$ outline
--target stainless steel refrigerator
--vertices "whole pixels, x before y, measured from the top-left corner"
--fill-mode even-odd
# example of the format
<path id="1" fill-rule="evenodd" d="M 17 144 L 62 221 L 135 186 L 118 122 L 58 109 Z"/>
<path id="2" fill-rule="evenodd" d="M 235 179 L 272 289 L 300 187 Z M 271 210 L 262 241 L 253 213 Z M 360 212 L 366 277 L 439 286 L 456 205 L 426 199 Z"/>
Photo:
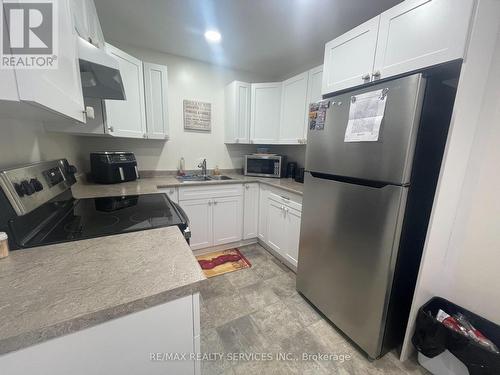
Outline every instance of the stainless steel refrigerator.
<path id="1" fill-rule="evenodd" d="M 331 97 L 323 125 L 309 128 L 306 155 L 306 168 L 297 278 L 297 290 L 322 312 L 331 322 L 372 358 L 377 358 L 396 345 L 402 339 L 412 295 L 441 161 L 454 99 L 455 89 L 444 84 L 442 77 L 426 79 L 421 73 Z M 358 95 L 381 90 L 386 97 L 385 109 L 377 140 L 346 142 L 346 131 L 350 116 L 350 108 Z"/>

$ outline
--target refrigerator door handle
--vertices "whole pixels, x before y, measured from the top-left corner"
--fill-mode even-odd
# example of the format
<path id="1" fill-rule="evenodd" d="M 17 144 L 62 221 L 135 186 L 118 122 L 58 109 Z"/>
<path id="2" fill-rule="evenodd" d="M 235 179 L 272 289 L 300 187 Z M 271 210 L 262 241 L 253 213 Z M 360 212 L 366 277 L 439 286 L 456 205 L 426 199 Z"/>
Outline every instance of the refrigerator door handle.
<path id="1" fill-rule="evenodd" d="M 311 176 L 316 178 L 336 181 L 345 183 L 365 186 L 380 189 L 385 187 L 389 185 L 400 186 L 407 186 L 405 185 L 394 183 L 382 181 L 376 181 L 357 178 L 353 177 L 349 177 L 336 175 L 327 174 L 316 172 L 309 172 Z"/>

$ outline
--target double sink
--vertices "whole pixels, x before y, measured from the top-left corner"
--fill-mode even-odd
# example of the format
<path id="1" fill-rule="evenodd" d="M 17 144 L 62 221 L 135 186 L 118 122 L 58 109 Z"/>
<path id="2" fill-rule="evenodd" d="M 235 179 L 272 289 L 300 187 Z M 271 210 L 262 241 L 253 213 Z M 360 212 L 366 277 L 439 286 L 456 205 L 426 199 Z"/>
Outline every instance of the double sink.
<path id="1" fill-rule="evenodd" d="M 187 175 L 183 176 L 178 176 L 176 177 L 180 182 L 185 183 L 202 182 L 215 181 L 219 181 L 232 180 L 233 178 L 227 176 L 221 175 Z"/>

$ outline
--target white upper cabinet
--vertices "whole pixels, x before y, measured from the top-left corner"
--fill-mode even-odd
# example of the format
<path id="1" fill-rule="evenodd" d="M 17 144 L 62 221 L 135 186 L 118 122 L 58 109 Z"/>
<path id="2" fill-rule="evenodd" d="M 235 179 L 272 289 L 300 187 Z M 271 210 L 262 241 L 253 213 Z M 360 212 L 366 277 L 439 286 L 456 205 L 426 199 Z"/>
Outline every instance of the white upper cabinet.
<path id="1" fill-rule="evenodd" d="M 70 0 L 71 4 L 71 9 L 74 22 L 74 26 L 79 36 L 91 43 L 99 48 L 105 48 L 105 43 L 103 34 L 98 17 L 94 2 L 93 0 Z"/>
<path id="2" fill-rule="evenodd" d="M 61 0 L 57 2 L 58 44 L 58 69 L 19 69 L 15 72 L 17 83 L 19 99 L 47 110 L 81 122 L 85 122 L 84 105 L 77 52 L 76 34 L 72 20 L 69 0 Z"/>
<path id="3" fill-rule="evenodd" d="M 323 65 L 322 65 L 312 69 L 308 71 L 308 77 L 309 75 L 308 82 L 308 89 L 307 106 L 308 108 L 310 104 L 322 100 L 322 85 L 323 69 Z M 309 109 L 307 108 L 307 113 Z M 306 121 L 308 120 L 306 117 Z"/>
<path id="4" fill-rule="evenodd" d="M 322 99 L 321 88 L 322 82 L 323 66 L 319 66 L 301 74 L 295 76 L 281 83 L 261 83 L 251 84 L 238 81 L 234 81 L 225 87 L 225 143 L 287 144 L 306 144 L 309 104 Z"/>
<path id="5" fill-rule="evenodd" d="M 234 81 L 228 85 L 225 89 L 225 143 L 249 143 L 250 139 L 250 123 L 251 93 L 251 85 L 248 83 L 238 81 Z"/>
<path id="6" fill-rule="evenodd" d="M 167 66 L 149 63 L 143 63 L 144 77 L 144 86 L 146 105 L 146 115 L 147 137 L 150 139 L 168 139 L 168 77 Z"/>
<path id="7" fill-rule="evenodd" d="M 325 45 L 325 50 L 322 94 L 325 95 L 373 81 L 411 72 L 454 60 L 464 58 L 475 0 L 406 0 L 367 22 L 353 29 Z"/>
<path id="8" fill-rule="evenodd" d="M 265 144 L 274 144 L 279 143 L 281 108 L 282 82 L 273 82 L 271 83 L 259 83 L 251 84 L 251 115 L 250 138 L 250 143 Z"/>
<path id="9" fill-rule="evenodd" d="M 147 138 L 146 125 L 145 102 L 143 66 L 142 61 L 106 43 L 106 49 L 118 62 L 125 92 L 126 100 L 105 100 L 105 112 L 107 131 L 112 135 L 120 137 L 143 138 Z"/>
<path id="10" fill-rule="evenodd" d="M 283 82 L 281 106 L 281 117 L 279 137 L 280 143 L 287 144 L 301 144 L 305 143 L 306 122 L 308 110 L 307 95 L 308 97 L 308 85 L 309 73 L 305 72 L 289 79 Z"/>
<path id="11" fill-rule="evenodd" d="M 373 71 L 373 65 L 377 43 L 377 39 L 380 16 L 377 16 L 353 29 L 337 38 L 329 42 L 325 45 L 324 66 L 322 90 L 323 95 L 369 82 Z"/>
<path id="12" fill-rule="evenodd" d="M 382 78 L 396 75 L 435 65 L 464 57 L 474 0 L 407 0 L 381 14 L 377 50 L 375 61 L 374 72 Z"/>

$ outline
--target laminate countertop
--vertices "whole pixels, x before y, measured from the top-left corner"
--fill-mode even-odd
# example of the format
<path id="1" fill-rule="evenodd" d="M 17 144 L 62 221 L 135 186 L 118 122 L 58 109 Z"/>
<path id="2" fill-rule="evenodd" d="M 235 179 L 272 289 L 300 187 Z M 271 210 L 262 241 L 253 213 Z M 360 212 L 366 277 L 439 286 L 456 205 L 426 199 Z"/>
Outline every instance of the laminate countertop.
<path id="1" fill-rule="evenodd" d="M 176 179 L 174 175 L 162 177 L 153 177 L 143 178 L 133 181 L 115 184 L 98 184 L 82 179 L 72 187 L 73 196 L 78 199 L 111 196 L 134 195 L 157 193 L 162 188 L 196 186 L 209 186 L 221 184 L 232 184 L 256 182 L 282 189 L 289 192 L 301 195 L 303 194 L 303 184 L 290 179 L 263 178 L 230 174 L 228 176 L 232 178 L 231 180 L 194 182 L 183 183 Z"/>
<path id="2" fill-rule="evenodd" d="M 177 227 L 167 227 L 15 251 L 0 261 L 0 354 L 11 352 L 46 340 L 81 330 L 103 322 L 157 305 L 195 292 L 200 283 L 206 279 L 191 250 Z"/>

